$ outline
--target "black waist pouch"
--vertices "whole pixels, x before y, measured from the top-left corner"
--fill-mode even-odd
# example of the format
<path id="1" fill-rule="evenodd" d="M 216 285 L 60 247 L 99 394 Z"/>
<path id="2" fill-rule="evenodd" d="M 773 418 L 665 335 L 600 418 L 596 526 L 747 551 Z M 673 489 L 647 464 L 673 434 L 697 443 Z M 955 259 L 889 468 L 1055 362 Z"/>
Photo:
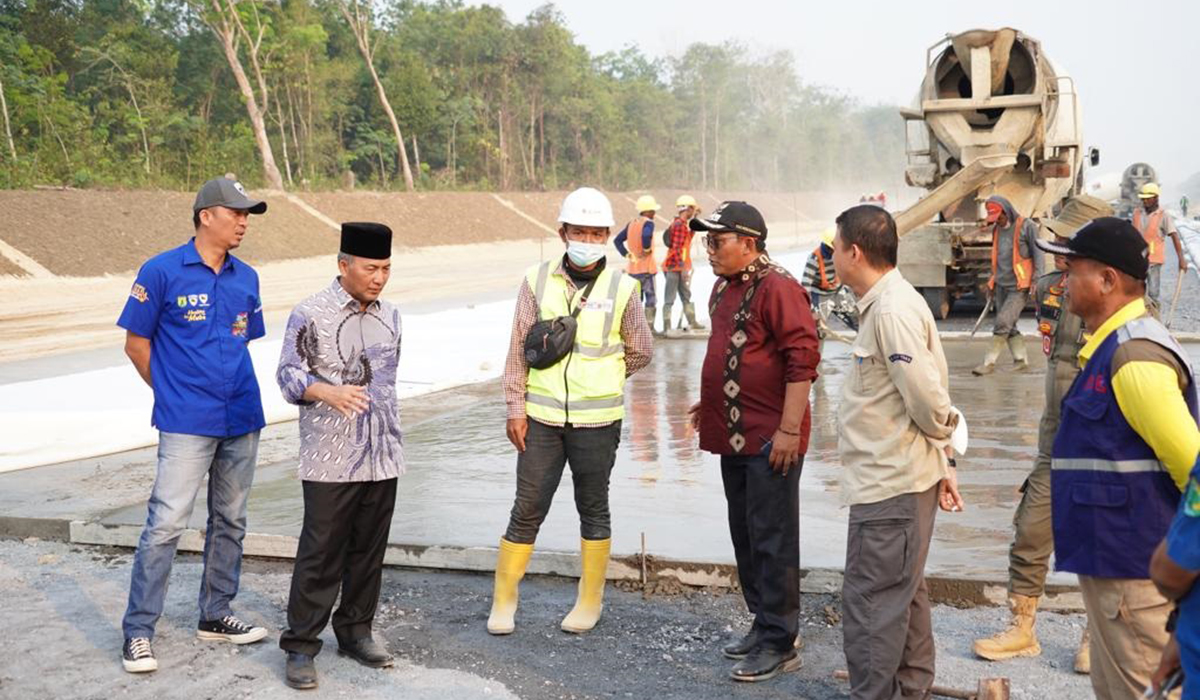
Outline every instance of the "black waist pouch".
<path id="1" fill-rule="evenodd" d="M 595 284 L 597 279 L 593 279 L 584 290 L 579 305 L 568 315 L 536 322 L 527 333 L 524 344 L 524 357 L 528 366 L 535 369 L 546 369 L 555 365 L 570 353 L 574 346 L 578 326 L 577 317 L 582 307 Z"/>

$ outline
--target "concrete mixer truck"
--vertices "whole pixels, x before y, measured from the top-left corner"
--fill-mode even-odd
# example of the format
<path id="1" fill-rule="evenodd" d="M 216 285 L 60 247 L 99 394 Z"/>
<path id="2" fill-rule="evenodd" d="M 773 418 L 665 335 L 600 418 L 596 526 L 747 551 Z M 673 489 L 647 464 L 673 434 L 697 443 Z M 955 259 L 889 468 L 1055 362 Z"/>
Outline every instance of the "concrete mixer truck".
<path id="1" fill-rule="evenodd" d="M 985 299 L 991 263 L 991 229 L 985 225 L 985 200 L 994 193 L 1005 197 L 1026 217 L 1048 216 L 1067 197 L 1081 191 L 1084 162 L 1098 163 L 1099 152 L 1084 153 L 1081 138 L 1079 106 L 1072 79 L 1050 63 L 1037 40 L 1009 27 L 997 30 L 973 30 L 947 36 L 927 50 L 925 76 L 913 108 L 901 110 L 907 133 L 906 183 L 928 191 L 916 203 L 894 215 L 900 238 L 899 265 L 904 276 L 921 292 L 937 318 L 946 318 L 956 299 L 973 294 Z"/>

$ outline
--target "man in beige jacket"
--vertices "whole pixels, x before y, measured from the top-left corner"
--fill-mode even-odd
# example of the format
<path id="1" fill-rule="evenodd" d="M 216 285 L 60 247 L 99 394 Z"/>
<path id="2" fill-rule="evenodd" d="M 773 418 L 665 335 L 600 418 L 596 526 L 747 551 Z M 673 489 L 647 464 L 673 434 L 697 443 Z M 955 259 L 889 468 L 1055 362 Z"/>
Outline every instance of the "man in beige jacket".
<path id="1" fill-rule="evenodd" d="M 898 242 L 894 219 L 880 207 L 860 204 L 838 216 L 833 258 L 837 273 L 859 300 L 860 329 L 851 350 L 851 367 L 844 386 L 840 415 L 839 453 L 843 464 L 841 487 L 844 502 L 850 506 L 847 552 L 843 589 L 843 634 L 853 700 L 876 700 L 926 696 L 933 683 L 935 659 L 928 592 L 923 575 L 937 507 L 957 511 L 964 507 L 947 447 L 959 417 L 949 400 L 947 366 L 932 314 L 920 294 L 895 270 Z"/>

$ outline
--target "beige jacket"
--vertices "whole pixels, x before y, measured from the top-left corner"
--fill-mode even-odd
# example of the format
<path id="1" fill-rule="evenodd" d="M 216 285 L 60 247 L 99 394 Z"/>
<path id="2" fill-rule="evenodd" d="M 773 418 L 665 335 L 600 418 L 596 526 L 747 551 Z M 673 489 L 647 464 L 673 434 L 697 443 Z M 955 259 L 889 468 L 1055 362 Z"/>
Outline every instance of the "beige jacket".
<path id="1" fill-rule="evenodd" d="M 843 466 L 841 481 L 842 502 L 850 505 L 876 503 L 902 494 L 923 492 L 943 479 L 948 468 L 944 449 L 958 419 L 951 413 L 947 365 L 934 319 L 921 295 L 903 277 L 895 268 L 883 276 L 857 303 L 861 325 L 851 350 L 850 369 L 845 382 L 839 414 L 839 452 Z"/>

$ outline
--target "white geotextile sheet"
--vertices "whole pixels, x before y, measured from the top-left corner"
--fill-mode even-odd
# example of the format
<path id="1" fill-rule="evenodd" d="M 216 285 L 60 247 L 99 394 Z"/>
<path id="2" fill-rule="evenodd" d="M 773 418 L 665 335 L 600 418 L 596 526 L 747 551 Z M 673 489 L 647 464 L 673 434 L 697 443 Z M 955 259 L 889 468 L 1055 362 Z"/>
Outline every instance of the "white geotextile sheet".
<path id="1" fill-rule="evenodd" d="M 125 365 L 0 386 L 0 426 L 4 427 L 0 445 L 0 472 L 106 455 L 156 444 L 158 435 L 149 423 L 154 396 L 130 365 Z M 425 314 L 405 314 L 401 303 L 404 334 L 397 389 L 400 401 L 431 392 L 496 378 L 501 375 L 510 334 L 515 299 L 507 298 L 495 302 Z M 251 356 L 260 385 L 266 419 L 269 424 L 296 419 L 298 409 L 283 401 L 274 377 L 280 354 L 281 339 L 251 342 Z M 705 260 L 698 260 L 692 287 L 698 316 L 707 323 L 707 297 L 715 279 Z M 808 251 L 786 253 L 775 260 L 800 277 Z M 657 291 L 661 302 L 663 278 L 657 277 Z M 682 312 L 678 302 L 674 309 L 676 317 Z M 622 264 L 615 258 L 608 264 Z"/>

